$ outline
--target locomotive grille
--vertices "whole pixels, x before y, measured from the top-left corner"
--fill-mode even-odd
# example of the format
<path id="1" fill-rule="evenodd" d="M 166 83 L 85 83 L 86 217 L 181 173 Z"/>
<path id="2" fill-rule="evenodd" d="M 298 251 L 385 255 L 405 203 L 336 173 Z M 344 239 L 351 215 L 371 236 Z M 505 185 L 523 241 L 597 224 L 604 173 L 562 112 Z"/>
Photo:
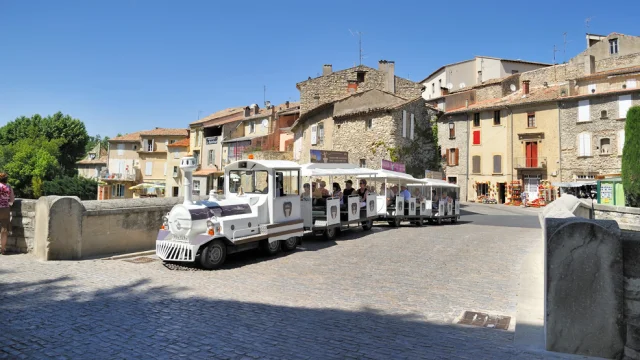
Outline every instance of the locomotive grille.
<path id="1" fill-rule="evenodd" d="M 259 226 L 260 234 L 267 234 L 268 232 L 267 226 L 265 225 L 261 225 Z"/>
<path id="2" fill-rule="evenodd" d="M 164 260 L 171 261 L 184 261 L 191 262 L 195 261 L 195 252 L 189 244 L 182 243 L 170 241 L 156 241 L 156 252 L 159 257 Z"/>

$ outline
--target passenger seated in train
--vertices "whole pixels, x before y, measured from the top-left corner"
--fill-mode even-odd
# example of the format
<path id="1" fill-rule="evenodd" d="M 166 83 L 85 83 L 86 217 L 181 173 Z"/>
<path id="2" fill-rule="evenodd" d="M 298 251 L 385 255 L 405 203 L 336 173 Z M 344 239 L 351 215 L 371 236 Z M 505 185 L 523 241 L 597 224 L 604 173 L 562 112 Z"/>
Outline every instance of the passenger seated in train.
<path id="1" fill-rule="evenodd" d="M 358 196 L 360 197 L 361 207 L 365 207 L 366 206 L 367 196 L 368 191 L 367 188 L 367 183 L 365 179 L 360 179 L 359 184 L 359 188 L 357 191 Z"/>
<path id="2" fill-rule="evenodd" d="M 320 181 L 319 186 L 314 192 L 313 195 L 314 198 L 324 198 L 330 196 L 329 190 L 327 189 L 326 188 L 326 182 L 324 181 Z"/>
<path id="3" fill-rule="evenodd" d="M 353 183 L 352 180 L 347 180 L 345 183 L 345 188 L 343 191 L 343 203 L 348 203 L 347 198 L 351 195 L 352 195 L 355 190 L 352 186 Z"/>
<path id="4" fill-rule="evenodd" d="M 340 185 L 336 182 L 335 181 L 332 185 L 333 190 L 332 197 L 340 199 L 340 204 L 341 206 L 344 205 L 344 201 Z"/>
<path id="5" fill-rule="evenodd" d="M 402 185 L 401 188 L 400 194 L 398 195 L 402 196 L 406 204 L 407 203 L 408 203 L 411 197 L 411 193 L 408 190 L 406 185 Z"/>
<path id="6" fill-rule="evenodd" d="M 303 191 L 301 195 L 301 199 L 304 200 L 310 200 L 311 198 L 310 185 L 309 183 L 305 183 L 303 186 Z"/>

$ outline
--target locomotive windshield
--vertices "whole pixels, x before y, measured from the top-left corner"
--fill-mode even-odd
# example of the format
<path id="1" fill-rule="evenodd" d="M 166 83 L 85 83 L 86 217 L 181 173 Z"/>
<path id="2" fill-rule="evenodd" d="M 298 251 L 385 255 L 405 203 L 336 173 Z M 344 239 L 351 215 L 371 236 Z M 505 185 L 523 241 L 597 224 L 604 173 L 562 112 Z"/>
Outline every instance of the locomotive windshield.
<path id="1" fill-rule="evenodd" d="M 236 194 L 241 186 L 244 193 L 253 193 L 264 194 L 268 193 L 268 171 L 255 171 L 235 170 L 229 171 L 229 191 Z"/>
<path id="2" fill-rule="evenodd" d="M 251 214 L 251 207 L 247 204 L 240 204 L 220 205 L 215 202 L 206 201 L 202 201 L 198 203 L 207 207 L 207 209 L 204 209 L 209 218 L 211 216 L 221 217 L 245 214 Z M 195 210 L 190 210 L 192 213 L 197 211 Z"/>

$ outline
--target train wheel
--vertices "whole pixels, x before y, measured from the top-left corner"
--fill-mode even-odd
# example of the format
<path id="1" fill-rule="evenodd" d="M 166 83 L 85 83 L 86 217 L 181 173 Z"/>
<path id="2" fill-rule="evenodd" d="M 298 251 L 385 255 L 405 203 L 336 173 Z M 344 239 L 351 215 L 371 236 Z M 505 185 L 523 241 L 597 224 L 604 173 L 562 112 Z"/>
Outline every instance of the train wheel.
<path id="1" fill-rule="evenodd" d="M 205 249 L 203 249 L 200 255 L 199 261 L 201 266 L 206 269 L 212 270 L 221 267 L 224 263 L 226 259 L 227 252 L 226 245 L 220 240 L 214 240 L 208 244 Z"/>
<path id="2" fill-rule="evenodd" d="M 273 255 L 277 253 L 280 249 L 280 241 L 276 241 L 270 242 L 266 239 L 260 242 L 260 247 L 263 252 L 267 255 Z"/>
<path id="3" fill-rule="evenodd" d="M 442 224 L 442 218 L 438 217 L 440 218 L 437 218 L 437 224 L 440 225 Z"/>
<path id="4" fill-rule="evenodd" d="M 362 223 L 362 226 L 363 230 L 368 231 L 372 229 L 373 224 L 373 220 L 369 220 L 367 221 Z"/>
<path id="5" fill-rule="evenodd" d="M 291 251 L 295 250 L 298 244 L 298 238 L 296 237 L 292 237 L 284 241 L 283 239 L 281 242 L 281 249 L 284 251 Z"/>
<path id="6" fill-rule="evenodd" d="M 331 227 L 333 228 L 327 228 L 324 233 L 325 240 L 332 240 L 336 238 L 337 232 L 337 228 L 335 227 Z"/>
<path id="7" fill-rule="evenodd" d="M 422 227 L 424 225 L 423 220 L 424 219 L 418 219 L 415 223 L 416 226 L 418 227 Z"/>
<path id="8" fill-rule="evenodd" d="M 393 222 L 393 227 L 399 227 L 401 224 L 401 219 L 397 217 L 396 217 Z"/>

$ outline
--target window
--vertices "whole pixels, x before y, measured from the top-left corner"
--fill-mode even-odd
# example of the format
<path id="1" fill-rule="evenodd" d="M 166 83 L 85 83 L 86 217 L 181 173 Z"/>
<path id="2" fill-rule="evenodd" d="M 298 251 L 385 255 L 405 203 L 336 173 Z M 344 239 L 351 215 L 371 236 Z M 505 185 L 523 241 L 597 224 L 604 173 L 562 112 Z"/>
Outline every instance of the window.
<path id="1" fill-rule="evenodd" d="M 365 80 L 365 75 L 366 73 L 362 71 L 358 72 L 357 73 L 357 82 L 360 83 L 364 82 Z"/>
<path id="2" fill-rule="evenodd" d="M 455 124 L 454 122 L 450 122 L 448 123 L 449 129 L 449 139 L 455 139 Z"/>
<path id="3" fill-rule="evenodd" d="M 112 186 L 112 198 L 120 197 L 124 197 L 125 191 L 125 186 L 121 184 L 116 184 Z"/>
<path id="4" fill-rule="evenodd" d="M 601 119 L 607 119 L 607 112 L 606 110 L 602 110 L 601 113 Z"/>
<path id="5" fill-rule="evenodd" d="M 178 177 L 179 173 L 178 168 L 178 166 L 173 166 L 173 177 Z"/>
<path id="6" fill-rule="evenodd" d="M 480 174 L 481 172 L 481 157 L 479 156 L 473 156 L 472 159 L 472 172 L 475 174 Z"/>
<path id="7" fill-rule="evenodd" d="M 145 166 L 146 166 L 145 171 L 145 175 L 149 176 L 152 175 L 153 163 L 152 161 L 146 161 Z"/>
<path id="8" fill-rule="evenodd" d="M 579 153 L 579 156 L 591 156 L 591 134 L 589 133 L 582 133 L 578 135 L 579 148 L 578 146 Z"/>
<path id="9" fill-rule="evenodd" d="M 151 152 L 155 151 L 154 150 L 154 140 L 152 139 L 144 139 L 143 141 L 144 147 L 144 151 Z"/>
<path id="10" fill-rule="evenodd" d="M 322 122 L 318 124 L 317 129 L 317 141 L 319 144 L 323 144 L 324 140 L 324 125 Z"/>
<path id="11" fill-rule="evenodd" d="M 595 179 L 595 174 L 591 173 L 587 173 L 589 174 L 580 174 L 576 175 L 576 178 L 579 180 L 586 180 Z"/>
<path id="12" fill-rule="evenodd" d="M 373 123 L 373 119 L 370 119 L 366 120 L 366 129 L 370 130 L 371 128 L 372 130 Z"/>
<path id="13" fill-rule="evenodd" d="M 195 165 L 198 166 L 199 166 L 200 155 L 200 151 L 199 150 L 195 150 L 194 152 L 193 150 L 193 156 L 195 159 Z"/>
<path id="14" fill-rule="evenodd" d="M 495 112 L 494 110 L 493 124 L 496 125 L 500 125 L 501 123 L 501 114 L 500 110 L 496 110 Z"/>
<path id="15" fill-rule="evenodd" d="M 435 83 L 432 83 L 432 94 L 435 94 Z"/>
<path id="16" fill-rule="evenodd" d="M 256 171 L 232 170 L 229 174 L 230 183 L 229 184 L 229 191 L 236 194 L 241 186 L 244 193 L 268 193 L 268 171 Z"/>
<path id="17" fill-rule="evenodd" d="M 214 165 L 215 161 L 215 150 L 209 150 L 208 153 L 208 165 Z"/>
<path id="18" fill-rule="evenodd" d="M 609 41 L 610 53 L 611 55 L 618 54 L 618 39 L 610 39 Z"/>
<path id="19" fill-rule="evenodd" d="M 622 155 L 624 147 L 625 137 L 625 130 L 623 129 L 618 132 L 618 154 L 621 155 Z"/>
<path id="20" fill-rule="evenodd" d="M 610 143 L 611 143 L 609 138 L 601 138 L 600 141 L 600 154 L 611 154 Z"/>
<path id="21" fill-rule="evenodd" d="M 589 121 L 590 119 L 590 104 L 589 100 L 581 100 L 583 101 L 579 101 L 579 110 L 578 121 L 580 122 L 585 121 Z"/>
<path id="22" fill-rule="evenodd" d="M 494 155 L 493 158 L 493 173 L 496 174 L 501 174 L 502 172 L 502 162 L 501 155 Z"/>
<path id="23" fill-rule="evenodd" d="M 117 144 L 117 154 L 119 155 L 123 155 L 124 153 L 124 144 Z M 135 148 L 134 149 L 135 151 Z"/>
<path id="24" fill-rule="evenodd" d="M 627 113 L 632 104 L 632 101 L 630 93 L 629 95 L 623 95 L 619 96 L 618 102 L 619 108 L 619 118 L 626 118 Z"/>
<path id="25" fill-rule="evenodd" d="M 413 140 L 414 138 L 414 132 L 415 120 L 413 112 L 410 116 L 410 139 Z"/>
<path id="26" fill-rule="evenodd" d="M 535 114 L 534 112 L 531 112 L 527 114 L 527 127 L 530 128 L 534 128 L 536 127 Z"/>
<path id="27" fill-rule="evenodd" d="M 359 161 L 359 165 L 361 168 L 365 168 L 366 166 L 366 160 L 364 159 L 360 159 Z"/>
<path id="28" fill-rule="evenodd" d="M 473 145 L 480 145 L 480 132 L 479 130 L 475 130 L 474 132 L 473 130 Z"/>
<path id="29" fill-rule="evenodd" d="M 477 197 L 483 196 L 487 196 L 489 191 L 487 183 L 480 183 L 476 185 L 476 189 Z"/>
<path id="30" fill-rule="evenodd" d="M 448 177 L 447 179 L 448 183 L 453 184 L 457 184 L 457 177 Z"/>
<path id="31" fill-rule="evenodd" d="M 179 187 L 175 186 L 173 187 L 172 188 L 172 196 L 174 197 L 178 197 L 179 195 Z"/>
<path id="32" fill-rule="evenodd" d="M 480 113 L 474 113 L 473 116 L 474 116 L 473 121 L 473 126 L 475 127 L 479 127 L 480 125 Z"/>
<path id="33" fill-rule="evenodd" d="M 193 191 L 191 192 L 199 193 L 200 191 L 200 180 L 193 180 Z"/>
<path id="34" fill-rule="evenodd" d="M 406 117 L 407 113 L 406 110 L 403 110 L 402 113 L 402 135 L 405 139 L 406 137 L 406 122 L 407 118 Z"/>
<path id="35" fill-rule="evenodd" d="M 447 160 L 447 165 L 450 166 L 455 166 L 459 165 L 459 152 L 457 148 L 451 148 L 447 150 L 446 156 Z"/>
<path id="36" fill-rule="evenodd" d="M 317 125 L 312 125 L 310 129 L 311 129 L 311 145 L 316 145 L 317 143 Z"/>
<path id="37" fill-rule="evenodd" d="M 442 79 L 439 79 L 438 82 L 438 88 L 441 89 L 442 87 Z"/>
<path id="38" fill-rule="evenodd" d="M 276 192 L 276 196 L 299 195 L 299 174 L 298 170 L 276 170 L 276 188 L 282 190 Z"/>
<path id="39" fill-rule="evenodd" d="M 254 133 L 255 131 L 255 120 L 254 122 L 253 120 L 249 122 L 249 133 Z"/>
<path id="40" fill-rule="evenodd" d="M 133 149 L 134 151 L 137 150 L 137 145 L 133 145 Z"/>

